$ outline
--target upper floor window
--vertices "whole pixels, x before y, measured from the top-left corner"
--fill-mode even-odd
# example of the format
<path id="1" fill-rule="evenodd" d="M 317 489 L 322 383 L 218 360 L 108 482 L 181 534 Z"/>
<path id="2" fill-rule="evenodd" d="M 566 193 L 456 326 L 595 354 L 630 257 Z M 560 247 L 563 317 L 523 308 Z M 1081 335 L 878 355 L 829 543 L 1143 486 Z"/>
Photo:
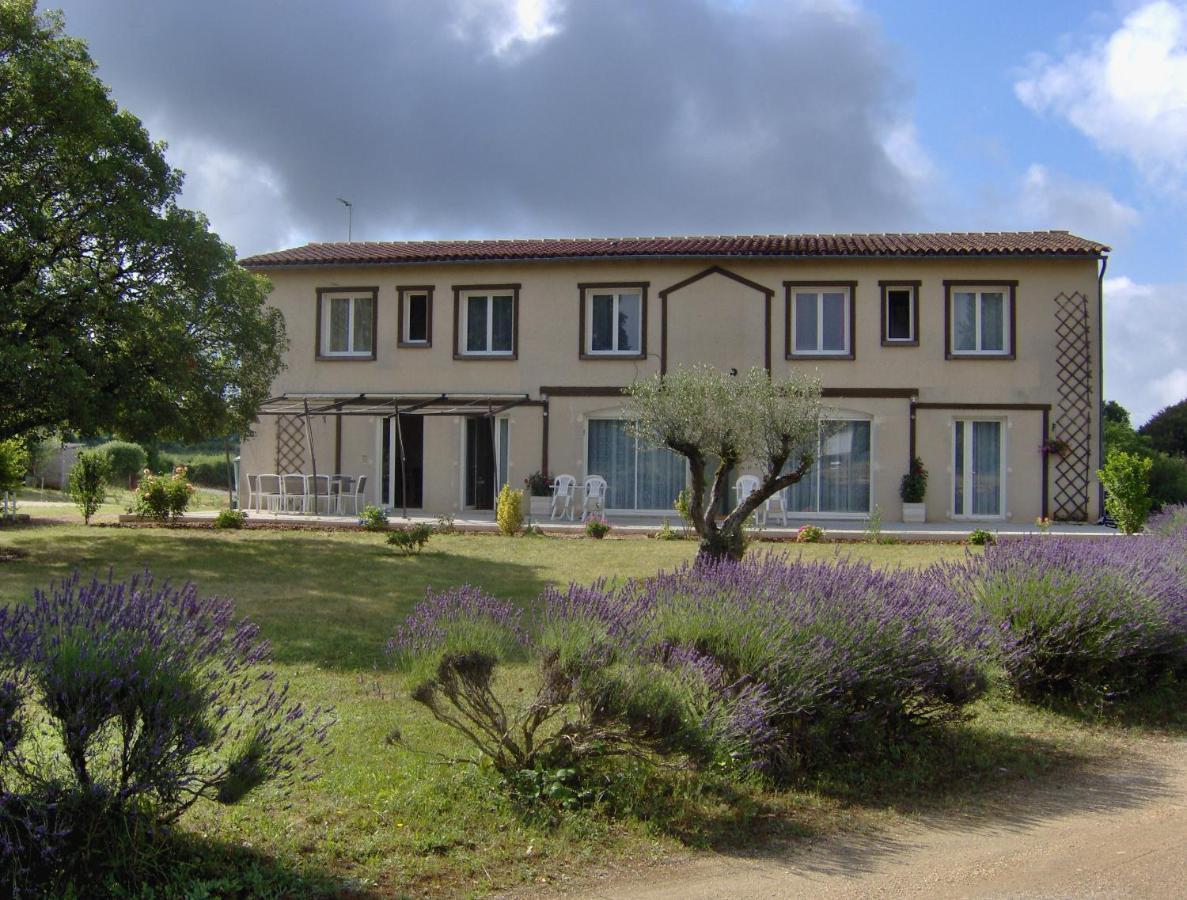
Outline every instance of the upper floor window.
<path id="1" fill-rule="evenodd" d="M 787 292 L 786 314 L 787 318 L 787 357 L 805 356 L 853 359 L 853 297 L 855 286 L 852 282 L 822 283 L 784 282 Z"/>
<path id="2" fill-rule="evenodd" d="M 457 337 L 455 357 L 482 357 L 515 358 L 517 351 L 517 312 L 519 285 L 455 286 L 455 322 Z"/>
<path id="3" fill-rule="evenodd" d="M 882 298 L 882 345 L 887 346 L 915 346 L 919 345 L 918 324 L 918 304 L 919 282 L 902 282 L 884 281 L 880 283 Z"/>
<path id="4" fill-rule="evenodd" d="M 1013 358 L 1014 283 L 982 284 L 946 282 L 948 330 L 948 357 L 977 356 Z"/>
<path id="5" fill-rule="evenodd" d="M 323 288 L 317 290 L 317 356 L 321 358 L 374 359 L 378 288 Z"/>
<path id="6" fill-rule="evenodd" d="M 642 358 L 645 354 L 646 283 L 632 284 L 579 284 L 581 295 L 581 357 L 621 357 Z"/>
<path id="7" fill-rule="evenodd" d="M 432 345 L 432 308 L 433 288 L 429 286 L 402 286 L 398 288 L 399 302 L 399 346 L 408 348 L 427 347 Z"/>

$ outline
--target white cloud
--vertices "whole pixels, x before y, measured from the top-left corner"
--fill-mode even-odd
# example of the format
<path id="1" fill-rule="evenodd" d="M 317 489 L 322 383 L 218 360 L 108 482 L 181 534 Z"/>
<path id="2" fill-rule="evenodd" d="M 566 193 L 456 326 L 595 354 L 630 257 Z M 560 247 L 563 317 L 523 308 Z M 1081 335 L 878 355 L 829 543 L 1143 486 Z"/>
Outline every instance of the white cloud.
<path id="1" fill-rule="evenodd" d="M 918 188 L 924 188 L 934 183 L 938 176 L 938 169 L 922 144 L 915 124 L 909 120 L 902 120 L 888 129 L 882 145 L 887 156 L 894 166 L 911 182 Z"/>
<path id="2" fill-rule="evenodd" d="M 1026 227 L 1067 229 L 1104 242 L 1113 242 L 1139 223 L 1140 216 L 1137 210 L 1121 202 L 1102 186 L 1076 180 L 1052 171 L 1043 165 L 1031 164 L 1022 179 L 1015 214 Z"/>
<path id="3" fill-rule="evenodd" d="M 562 10 L 558 0 L 454 0 L 454 15 L 453 26 L 455 33 L 464 39 L 472 39 L 476 33 L 485 38 L 495 56 L 503 56 L 528 47 L 557 34 L 560 30 L 558 20 Z"/>
<path id="4" fill-rule="evenodd" d="M 1105 394 L 1107 399 L 1117 400 L 1130 410 L 1135 425 L 1142 424 L 1163 407 L 1187 398 L 1187 370 L 1181 365 L 1187 354 L 1187 284 L 1160 284 L 1138 283 L 1126 276 L 1106 278 L 1104 285 L 1105 313 Z"/>
<path id="5" fill-rule="evenodd" d="M 1110 36 L 1089 41 L 1087 47 L 1070 52 L 1058 59 L 1042 55 L 1033 60 L 1030 71 L 1015 84 L 1016 95 L 1033 111 L 1060 115 L 1104 149 L 1128 157 L 1153 185 L 1178 190 L 1187 187 L 1187 0 L 1155 0 L 1135 9 Z"/>

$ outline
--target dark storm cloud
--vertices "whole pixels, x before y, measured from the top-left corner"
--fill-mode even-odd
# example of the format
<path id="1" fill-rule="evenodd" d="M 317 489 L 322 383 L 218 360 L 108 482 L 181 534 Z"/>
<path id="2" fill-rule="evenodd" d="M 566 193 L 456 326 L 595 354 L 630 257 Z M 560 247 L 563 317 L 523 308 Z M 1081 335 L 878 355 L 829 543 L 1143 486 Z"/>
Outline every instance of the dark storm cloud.
<path id="1" fill-rule="evenodd" d="M 247 253 L 296 239 L 341 239 L 345 234 L 340 195 L 356 203 L 355 238 L 522 235 L 681 233 L 905 228 L 917 223 L 911 180 L 886 152 L 887 139 L 905 119 L 900 85 L 874 24 L 841 1 L 573 0 L 555 11 L 551 36 L 509 43 L 501 54 L 489 38 L 500 21 L 497 0 L 441 2 L 272 2 L 241 0 L 67 0 L 67 30 L 87 40 L 117 98 L 171 144 L 171 158 L 189 173 L 186 200 L 209 211 L 215 226 Z"/>

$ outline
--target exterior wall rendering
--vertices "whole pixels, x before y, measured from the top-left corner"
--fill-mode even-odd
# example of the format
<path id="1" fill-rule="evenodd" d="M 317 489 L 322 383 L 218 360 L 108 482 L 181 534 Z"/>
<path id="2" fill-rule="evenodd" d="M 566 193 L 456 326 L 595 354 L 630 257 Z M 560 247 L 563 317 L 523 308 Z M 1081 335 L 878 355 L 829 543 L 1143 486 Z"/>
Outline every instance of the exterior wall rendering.
<path id="1" fill-rule="evenodd" d="M 299 429 L 323 471 L 368 476 L 367 501 L 398 508 L 393 449 L 408 433 L 418 452 L 406 450 L 420 480 L 407 496 L 426 514 L 453 513 L 484 505 L 502 480 L 519 487 L 531 472 L 608 475 L 612 510 L 667 513 L 683 472 L 656 450 L 635 446 L 618 423 L 630 415 L 618 390 L 641 376 L 703 362 L 727 371 L 766 366 L 775 378 L 795 370 L 819 373 L 836 430 L 823 438 L 814 475 L 789 495 L 793 519 L 865 517 L 877 506 L 888 522 L 901 517 L 898 485 L 914 452 L 930 470 L 927 519 L 1029 522 L 1042 514 L 1098 518 L 1099 346 L 1099 252 L 1073 254 L 854 256 L 510 259 L 466 262 L 278 263 L 261 256 L 244 262 L 273 280 L 270 300 L 285 316 L 291 348 L 272 394 L 289 398 L 288 412 L 312 410 Z M 264 414 L 241 452 L 243 473 L 278 472 L 284 417 Z M 464 397 L 472 405 L 424 416 L 394 432 L 390 414 L 417 397 Z M 1052 439 L 1084 449 L 1076 474 L 1042 447 Z M 367 415 L 338 415 L 335 404 L 360 395 L 370 397 Z M 475 487 L 472 471 L 479 456 L 496 481 Z M 1079 317 L 1076 352 L 1068 351 L 1068 308 Z M 1081 390 L 1079 418 L 1067 392 Z M 393 411 L 375 407 L 392 397 Z"/>

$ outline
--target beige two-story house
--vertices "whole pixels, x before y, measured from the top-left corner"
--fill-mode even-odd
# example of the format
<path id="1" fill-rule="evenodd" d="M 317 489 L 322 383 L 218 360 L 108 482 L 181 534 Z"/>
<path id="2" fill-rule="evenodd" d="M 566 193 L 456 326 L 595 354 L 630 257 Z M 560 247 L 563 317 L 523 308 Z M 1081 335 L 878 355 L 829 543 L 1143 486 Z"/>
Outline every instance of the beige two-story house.
<path id="1" fill-rule="evenodd" d="M 1089 521 L 1099 516 L 1096 476 L 1100 448 L 1101 276 L 1108 247 L 1063 231 L 1006 233 L 817 235 L 320 243 L 251 257 L 242 263 L 275 283 L 269 301 L 284 313 L 291 344 L 285 368 L 242 454 L 242 473 L 319 472 L 367 476 L 366 502 L 433 515 L 491 508 L 500 484 L 520 486 L 533 471 L 606 477 L 608 515 L 669 513 L 688 475 L 681 459 L 632 438 L 621 389 L 636 379 L 699 362 L 731 371 L 763 366 L 776 378 L 797 369 L 820 374 L 833 427 L 820 439 L 816 467 L 785 496 L 796 520 L 864 518 L 877 508 L 887 522 L 900 517 L 899 483 L 914 455 L 930 470 L 926 515 L 932 521 L 1032 522 L 1038 516 Z"/>

